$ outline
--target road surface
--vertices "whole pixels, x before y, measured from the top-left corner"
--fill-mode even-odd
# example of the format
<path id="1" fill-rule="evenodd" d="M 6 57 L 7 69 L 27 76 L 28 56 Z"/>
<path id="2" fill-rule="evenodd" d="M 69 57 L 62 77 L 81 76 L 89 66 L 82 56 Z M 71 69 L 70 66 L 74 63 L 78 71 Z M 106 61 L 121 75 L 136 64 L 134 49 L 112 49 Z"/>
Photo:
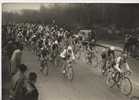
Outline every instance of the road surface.
<path id="1" fill-rule="evenodd" d="M 74 67 L 74 80 L 71 82 L 67 80 L 62 76 L 60 67 L 55 67 L 55 66 L 51 64 L 49 67 L 50 67 L 49 74 L 48 76 L 43 75 L 40 71 L 39 68 L 39 62 L 36 56 L 30 51 L 26 49 L 25 51 L 24 49 L 23 60 L 22 62 L 28 66 L 29 71 L 35 71 L 38 75 L 38 80 L 36 84 L 40 94 L 39 96 L 39 100 L 129 100 L 129 97 L 127 97 L 121 94 L 119 90 L 117 88 L 113 88 L 111 89 L 107 87 L 105 83 L 105 79 L 100 73 L 98 69 L 99 68 L 94 68 L 94 66 L 87 65 L 82 59 L 77 62 L 77 63 L 73 65 Z M 135 86 L 134 84 L 134 87 L 133 94 L 138 95 L 139 91 L 139 88 L 138 83 L 137 81 Z M 133 78 L 135 77 L 133 76 L 132 76 Z"/>

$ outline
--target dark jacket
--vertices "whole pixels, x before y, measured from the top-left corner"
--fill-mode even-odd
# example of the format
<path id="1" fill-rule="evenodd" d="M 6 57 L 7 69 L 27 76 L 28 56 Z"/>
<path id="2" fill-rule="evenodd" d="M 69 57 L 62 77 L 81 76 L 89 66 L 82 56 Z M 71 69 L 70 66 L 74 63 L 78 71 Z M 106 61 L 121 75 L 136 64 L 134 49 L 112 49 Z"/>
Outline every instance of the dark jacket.
<path id="1" fill-rule="evenodd" d="M 39 94 L 37 89 L 35 85 L 29 81 L 27 83 L 27 94 L 26 92 L 25 100 L 38 100 L 38 98 Z"/>
<path id="2" fill-rule="evenodd" d="M 19 72 L 18 72 L 13 76 L 12 80 L 12 84 L 10 94 L 11 98 L 9 99 L 14 100 L 26 100 L 24 99 L 26 91 L 25 80 L 26 79 L 24 75 L 25 74 L 23 74 Z"/>

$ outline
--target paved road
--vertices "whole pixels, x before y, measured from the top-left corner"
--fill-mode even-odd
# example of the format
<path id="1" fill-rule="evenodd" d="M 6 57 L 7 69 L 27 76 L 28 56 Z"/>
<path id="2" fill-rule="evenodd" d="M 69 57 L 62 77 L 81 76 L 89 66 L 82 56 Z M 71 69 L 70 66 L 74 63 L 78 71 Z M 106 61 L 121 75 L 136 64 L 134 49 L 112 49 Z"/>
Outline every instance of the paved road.
<path id="1" fill-rule="evenodd" d="M 39 90 L 40 96 L 39 95 L 39 100 L 129 100 L 129 98 L 121 94 L 117 88 L 111 88 L 113 89 L 108 88 L 105 84 L 104 77 L 100 75 L 99 71 L 98 69 L 88 65 L 83 62 L 83 60 L 78 61 L 74 66 L 75 77 L 73 81 L 71 82 L 67 81 L 69 80 L 64 79 L 60 72 L 61 72 L 59 67 L 57 68 L 52 65 L 50 65 L 50 69 L 49 76 L 46 76 L 39 72 L 39 63 L 37 59 L 37 57 L 35 57 L 33 53 L 27 50 L 24 51 L 23 59 L 23 63 L 24 63 L 29 66 L 29 71 L 34 71 L 38 73 L 38 77 L 37 86 Z M 139 89 L 134 89 L 133 93 L 139 93 Z"/>

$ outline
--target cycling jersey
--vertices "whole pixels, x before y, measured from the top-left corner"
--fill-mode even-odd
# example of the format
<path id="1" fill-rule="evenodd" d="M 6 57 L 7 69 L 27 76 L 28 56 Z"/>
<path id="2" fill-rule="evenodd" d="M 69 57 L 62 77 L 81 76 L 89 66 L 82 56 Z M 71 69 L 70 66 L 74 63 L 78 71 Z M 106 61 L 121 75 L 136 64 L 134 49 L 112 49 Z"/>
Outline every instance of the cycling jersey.
<path id="1" fill-rule="evenodd" d="M 37 39 L 36 35 L 34 35 L 31 40 L 32 40 L 34 43 Z"/>
<path id="2" fill-rule="evenodd" d="M 115 52 L 110 50 L 107 50 L 103 51 L 101 55 L 102 59 L 108 59 L 106 60 L 115 59 Z"/>
<path id="3" fill-rule="evenodd" d="M 43 45 L 43 40 L 39 40 L 38 43 L 39 48 L 41 48 Z"/>
<path id="4" fill-rule="evenodd" d="M 107 53 L 106 52 L 102 52 L 102 53 L 101 55 L 102 59 L 106 59 L 107 55 Z"/>
<path id="5" fill-rule="evenodd" d="M 58 48 L 58 44 L 55 44 L 55 42 L 52 46 L 52 47 L 53 50 L 57 50 Z"/>
<path id="6" fill-rule="evenodd" d="M 64 51 L 60 54 L 61 58 L 69 59 L 74 60 L 75 60 L 75 55 L 74 57 L 73 49 L 71 49 L 71 53 L 68 53 L 68 49 L 64 49 Z"/>
<path id="7" fill-rule="evenodd" d="M 43 48 L 42 47 L 41 52 L 42 57 L 44 57 L 48 55 L 48 49 L 47 48 Z"/>
<path id="8" fill-rule="evenodd" d="M 120 56 L 121 57 L 117 57 L 116 61 L 116 65 L 114 67 L 117 71 L 121 72 L 125 71 L 123 72 L 127 71 L 130 71 L 130 68 L 127 62 L 128 61 L 126 61 Z"/>

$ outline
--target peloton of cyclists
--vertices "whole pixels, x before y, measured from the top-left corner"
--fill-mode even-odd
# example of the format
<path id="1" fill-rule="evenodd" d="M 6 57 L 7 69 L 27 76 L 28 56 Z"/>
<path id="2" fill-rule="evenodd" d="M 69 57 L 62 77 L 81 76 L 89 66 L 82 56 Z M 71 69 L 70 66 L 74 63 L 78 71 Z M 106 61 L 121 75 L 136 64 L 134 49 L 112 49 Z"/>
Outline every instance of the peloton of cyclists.
<path id="1" fill-rule="evenodd" d="M 73 43 L 74 44 L 70 46 L 65 43 L 68 41 L 71 42 L 73 34 L 72 34 L 68 31 L 66 29 L 62 28 L 59 27 L 54 25 L 50 26 L 39 25 L 35 24 L 17 24 L 18 27 L 19 25 L 19 31 L 17 26 L 17 32 L 14 34 L 18 33 L 18 37 L 17 38 L 21 41 L 20 36 L 24 36 L 22 31 L 24 31 L 24 28 L 21 28 L 25 26 L 30 31 L 27 31 L 28 34 L 27 39 L 29 42 L 33 50 L 39 52 L 37 56 L 39 56 L 42 58 L 44 58 L 46 56 L 51 55 L 52 62 L 53 61 L 55 61 L 56 56 L 59 55 L 60 52 L 63 52 L 60 54 L 61 58 L 65 59 L 64 62 L 76 60 L 75 59 L 74 52 L 76 56 L 76 54 L 80 51 L 79 50 L 81 47 L 82 38 L 80 35 L 76 35 L 74 38 Z M 125 54 L 121 54 L 118 58 L 117 56 L 116 58 L 115 49 L 114 47 L 111 47 L 107 49 L 104 49 L 101 55 L 103 62 L 103 66 L 102 68 L 104 72 L 106 68 L 107 70 L 107 63 L 111 66 L 115 67 L 118 71 L 122 71 L 120 70 L 119 69 L 122 62 L 125 66 L 126 64 L 127 70 L 128 68 L 126 62 L 127 62 L 126 59 Z M 94 30 L 91 30 L 88 37 L 87 41 L 88 43 L 86 47 L 87 47 L 87 50 L 88 54 L 92 54 L 91 53 L 94 49 L 96 42 L 96 34 Z M 66 44 L 66 48 L 63 51 L 63 48 Z M 56 63 L 55 64 L 56 66 Z"/>

